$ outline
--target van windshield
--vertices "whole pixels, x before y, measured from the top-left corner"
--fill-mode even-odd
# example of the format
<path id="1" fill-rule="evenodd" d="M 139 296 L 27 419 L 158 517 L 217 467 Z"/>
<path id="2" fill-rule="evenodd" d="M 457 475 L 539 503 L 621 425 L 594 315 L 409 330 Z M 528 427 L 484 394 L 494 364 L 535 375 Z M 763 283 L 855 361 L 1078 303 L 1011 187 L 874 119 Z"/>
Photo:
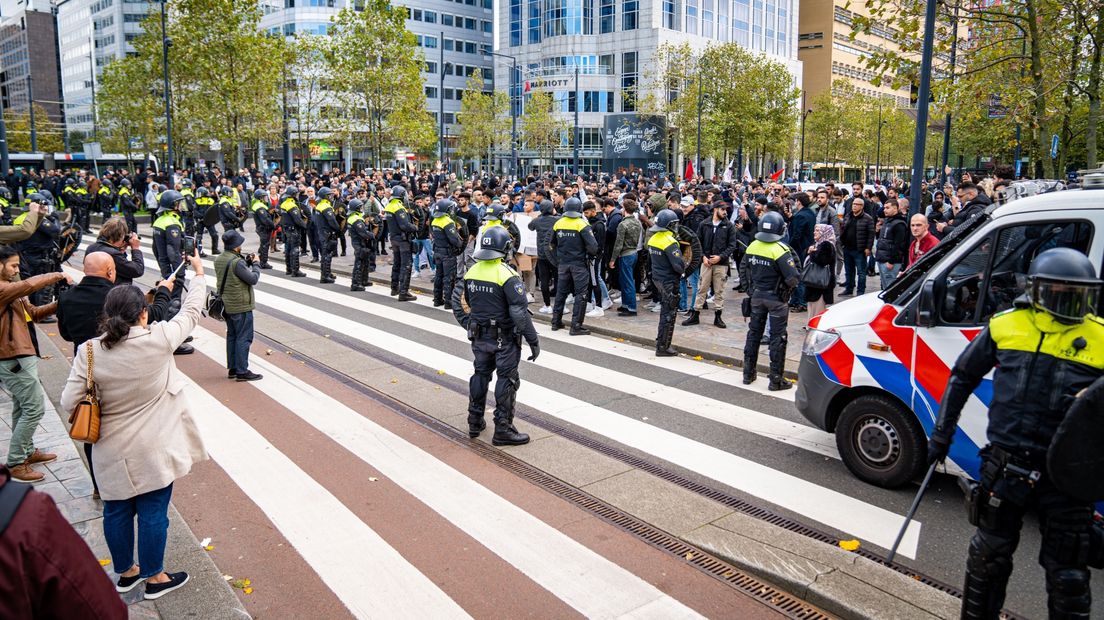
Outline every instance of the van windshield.
<path id="1" fill-rule="evenodd" d="M 887 303 L 893 303 L 900 299 L 907 299 L 919 286 L 930 269 L 971 234 L 985 223 L 991 219 L 991 213 L 999 205 L 991 205 L 981 214 L 971 218 L 961 225 L 957 225 L 948 236 L 941 240 L 937 245 L 922 256 L 909 268 L 905 271 L 885 289 L 878 296 Z"/>

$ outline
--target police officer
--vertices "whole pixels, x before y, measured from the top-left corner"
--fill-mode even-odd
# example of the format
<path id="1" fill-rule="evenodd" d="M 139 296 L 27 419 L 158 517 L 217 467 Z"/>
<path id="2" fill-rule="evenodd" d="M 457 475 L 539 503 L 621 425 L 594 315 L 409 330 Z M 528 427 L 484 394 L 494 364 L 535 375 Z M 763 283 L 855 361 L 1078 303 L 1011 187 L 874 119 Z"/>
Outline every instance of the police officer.
<path id="1" fill-rule="evenodd" d="M 322 187 L 317 191 L 318 201 L 312 215 L 315 230 L 317 237 L 316 241 L 320 254 L 321 268 L 320 283 L 325 284 L 334 283 L 336 279 L 333 274 L 331 266 L 333 257 L 338 247 L 337 237 L 340 233 L 340 227 L 335 216 L 333 205 L 331 199 L 334 195 L 334 191 L 328 187 Z"/>
<path id="2" fill-rule="evenodd" d="M 212 254 L 216 255 L 220 254 L 219 247 L 219 236 L 213 221 L 208 226 L 207 214 L 210 209 L 215 208 L 215 199 L 207 187 L 201 187 L 196 190 L 196 214 L 195 218 L 201 228 L 206 230 L 211 240 Z M 197 236 L 197 244 L 201 257 L 205 257 L 208 255 L 203 252 L 203 245 L 202 240 L 203 236 L 201 231 Z"/>
<path id="3" fill-rule="evenodd" d="M 22 259 L 20 265 L 22 279 L 37 275 L 60 271 L 60 257 L 59 253 L 61 226 L 58 214 L 52 208 L 54 204 L 53 197 L 46 190 L 29 194 L 30 202 L 42 205 L 47 211 L 41 218 L 37 227 L 31 236 L 18 243 Z M 31 303 L 36 306 L 41 306 L 52 302 L 56 286 L 49 286 L 30 294 Z M 15 226 L 21 226 L 29 212 L 23 212 L 12 221 Z"/>
<path id="4" fill-rule="evenodd" d="M 1043 533 L 1039 561 L 1045 570 L 1050 618 L 1089 619 L 1091 606 L 1090 577 L 1087 566 L 1091 549 L 1093 504 L 1076 499 L 1056 488 L 1047 471 L 1046 453 L 1057 428 L 1077 395 L 1104 374 L 1104 321 L 1095 314 L 1102 284 L 1090 259 L 1072 248 L 1053 248 L 1040 253 L 1028 269 L 1028 294 L 1016 300 L 1014 308 L 993 316 L 988 325 L 972 340 L 955 363 L 928 448 L 929 464 L 947 457 L 963 406 L 987 373 L 995 367 L 987 433 L 990 444 L 983 449 L 980 480 L 967 497 L 971 524 L 978 526 L 969 547 L 961 618 L 996 618 L 1002 606 L 1025 513 L 1037 510 Z"/>
<path id="5" fill-rule="evenodd" d="M 483 235 L 474 254 L 477 261 L 465 274 L 463 284 L 455 289 L 452 302 L 454 316 L 467 331 L 474 356 L 474 373 L 469 382 L 469 401 L 468 414 L 469 436 L 474 439 L 486 428 L 485 413 L 487 393 L 493 372 L 498 375 L 494 393 L 496 404 L 494 411 L 495 432 L 492 438 L 492 445 L 522 445 L 529 441 L 529 435 L 517 431 L 512 423 L 517 389 L 520 385 L 519 368 L 522 338 L 527 342 L 531 352 L 530 361 L 535 361 L 540 352 L 538 335 L 530 319 L 525 288 L 518 274 L 502 261 L 511 251 L 512 242 L 505 228 L 493 227 Z"/>
<path id="6" fill-rule="evenodd" d="M 118 208 L 123 215 L 129 230 L 136 234 L 138 233 L 137 226 L 138 224 L 135 215 L 138 209 L 136 198 L 131 188 L 131 181 L 127 179 L 121 179 L 117 196 Z"/>
<path id="7" fill-rule="evenodd" d="M 397 295 L 400 301 L 415 301 L 417 297 L 409 293 L 409 285 L 412 267 L 412 239 L 418 228 L 412 223 L 404 202 L 406 191 L 400 184 L 392 188 L 391 198 L 385 207 L 387 231 L 391 243 L 392 251 L 391 295 Z"/>
<path id="8" fill-rule="evenodd" d="M 269 212 L 268 191 L 264 189 L 258 189 L 253 192 L 251 207 L 257 234 L 259 238 L 259 269 L 273 269 L 268 262 L 268 258 L 272 233 L 275 229 L 275 224 Z"/>
<path id="9" fill-rule="evenodd" d="M 239 216 L 235 199 L 235 191 L 228 185 L 219 186 L 218 194 L 219 192 L 218 209 L 219 219 L 225 231 L 243 228 L 244 217 Z"/>
<path id="10" fill-rule="evenodd" d="M 300 247 L 301 236 L 308 230 L 308 221 L 301 211 L 297 198 L 300 192 L 298 185 L 293 183 L 285 188 L 279 207 L 281 214 L 281 226 L 284 238 L 285 274 L 294 277 L 306 277 L 306 274 L 299 269 Z"/>
<path id="11" fill-rule="evenodd" d="M 72 191 L 66 202 L 74 212 L 72 221 L 80 227 L 83 232 L 90 232 L 89 222 L 92 199 L 87 190 L 87 185 L 85 181 L 81 180 L 76 182 Z"/>
<path id="12" fill-rule="evenodd" d="M 760 345 L 769 316 L 770 320 L 769 349 L 770 367 L 768 390 L 775 391 L 790 389 L 793 385 L 784 378 L 784 370 L 787 340 L 788 304 L 789 294 L 798 283 L 800 278 L 793 252 L 787 245 L 781 242 L 785 229 L 785 220 L 779 212 L 767 211 L 759 220 L 755 239 L 746 250 L 750 283 L 751 314 L 748 334 L 744 349 L 743 384 L 751 384 L 756 378 L 756 368 Z"/>
<path id="13" fill-rule="evenodd" d="M 374 251 L 376 240 L 370 221 L 365 218 L 365 212 L 369 209 L 360 199 L 354 199 L 349 202 L 349 214 L 347 218 L 347 228 L 350 232 L 350 239 L 353 249 L 354 261 L 350 291 L 356 292 L 365 290 L 365 287 L 374 285 L 368 277 L 369 262 Z"/>
<path id="14" fill-rule="evenodd" d="M 5 185 L 0 185 L 0 224 L 5 225 L 11 225 L 12 221 L 15 216 L 12 212 L 12 194 L 9 188 Z"/>
<path id="15" fill-rule="evenodd" d="M 175 190 L 168 190 L 162 193 L 158 201 L 158 208 L 153 226 L 153 250 L 163 279 L 170 277 L 179 264 L 183 261 L 184 255 L 183 241 L 184 233 L 184 225 L 181 210 L 185 205 L 185 198 L 181 193 Z M 174 287 L 174 297 L 177 296 L 175 289 L 180 287 Z"/>
<path id="16" fill-rule="evenodd" d="M 590 272 L 588 265 L 598 250 L 597 242 L 589 225 L 582 215 L 582 203 L 576 196 L 566 200 L 564 204 L 565 214 L 555 222 L 549 242 L 552 256 L 558 270 L 555 299 L 553 309 L 551 326 L 554 331 L 564 328 L 562 317 L 567 296 L 571 291 L 574 295 L 574 303 L 570 335 L 585 335 L 591 332 L 583 326 L 589 296 Z"/>
<path id="17" fill-rule="evenodd" d="M 659 212 L 648 232 L 652 233 L 647 242 L 647 247 L 651 265 L 651 279 L 660 296 L 660 313 L 658 331 L 656 341 L 656 357 L 673 357 L 679 354 L 671 347 L 677 312 L 679 293 L 679 282 L 688 267 L 681 253 L 677 235 L 679 224 L 679 215 L 669 208 Z"/>
<path id="18" fill-rule="evenodd" d="M 494 203 L 484 213 L 482 224 L 479 232 L 480 236 L 489 228 L 495 226 L 500 226 L 506 228 L 510 236 L 513 243 L 513 250 L 517 251 L 521 243 L 521 236 L 520 231 L 513 221 L 505 219 L 505 207 L 498 203 Z M 506 259 L 511 262 L 514 256 L 511 256 Z"/>
<path id="19" fill-rule="evenodd" d="M 198 209 L 196 198 L 193 188 L 193 183 L 191 179 L 185 179 L 180 183 L 181 187 L 180 192 L 185 198 L 187 208 L 183 210 L 182 216 L 184 223 L 184 235 L 191 236 L 195 235 L 197 230 L 195 217 Z"/>
<path id="20" fill-rule="evenodd" d="M 451 310 L 451 293 L 454 287 L 457 270 L 457 258 L 463 250 L 464 243 L 450 214 L 453 204 L 450 200 L 441 199 L 434 204 L 430 214 L 432 218 L 431 222 L 433 258 L 435 265 L 435 271 L 433 287 L 433 305 L 446 307 Z"/>
<path id="21" fill-rule="evenodd" d="M 94 199 L 96 207 L 101 214 L 104 222 L 111 217 L 112 211 L 115 205 L 116 197 L 113 184 L 109 179 L 101 179 L 100 186 Z"/>

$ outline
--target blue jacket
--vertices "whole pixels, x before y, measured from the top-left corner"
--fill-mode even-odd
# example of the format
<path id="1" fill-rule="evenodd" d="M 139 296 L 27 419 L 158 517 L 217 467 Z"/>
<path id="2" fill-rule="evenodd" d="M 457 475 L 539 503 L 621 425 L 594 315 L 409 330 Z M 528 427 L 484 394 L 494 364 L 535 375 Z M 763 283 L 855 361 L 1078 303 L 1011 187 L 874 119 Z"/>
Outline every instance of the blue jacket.
<path id="1" fill-rule="evenodd" d="M 811 209 L 807 207 L 796 211 L 792 215 L 789 229 L 790 237 L 790 245 L 798 255 L 800 257 L 804 257 L 808 248 L 814 244 L 814 230 L 816 222 L 816 213 Z"/>

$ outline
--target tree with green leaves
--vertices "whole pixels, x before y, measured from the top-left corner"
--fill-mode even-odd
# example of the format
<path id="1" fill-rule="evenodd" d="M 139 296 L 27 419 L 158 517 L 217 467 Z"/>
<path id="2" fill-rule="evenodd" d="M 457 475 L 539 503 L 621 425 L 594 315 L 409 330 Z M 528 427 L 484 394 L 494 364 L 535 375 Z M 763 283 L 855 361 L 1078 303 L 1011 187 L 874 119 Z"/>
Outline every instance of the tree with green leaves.
<path id="1" fill-rule="evenodd" d="M 392 5 L 386 0 L 366 0 L 361 11 L 348 6 L 331 19 L 330 44 L 326 54 L 333 84 L 341 84 L 342 88 L 333 92 L 334 99 L 347 110 L 357 110 L 354 114 L 346 114 L 345 132 L 354 139 L 363 139 L 373 152 L 377 163 L 389 160 L 384 154 L 401 145 L 422 153 L 437 142 L 436 127 L 427 109 L 421 74 L 424 62 L 413 34 L 405 28 L 406 8 Z"/>
<path id="2" fill-rule="evenodd" d="M 486 156 L 488 162 L 493 162 L 493 154 L 500 147 L 509 143 L 506 138 L 510 132 L 509 103 L 508 93 L 502 91 L 484 92 L 482 72 L 476 71 L 468 78 L 461 102 L 461 109 L 457 119 L 459 126 L 458 153 L 463 157 L 471 159 L 481 159 Z"/>
<path id="3" fill-rule="evenodd" d="M 335 116 L 333 90 L 330 86 L 332 74 L 328 61 L 330 49 L 330 38 L 319 35 L 299 34 L 288 46 L 288 64 L 284 74 L 288 78 L 281 83 L 287 91 L 286 102 L 290 124 L 290 133 L 293 150 L 301 152 L 301 161 L 306 162 L 310 160 L 310 145 L 316 140 L 344 128 L 339 118 Z"/>
<path id="4" fill-rule="evenodd" d="M 49 118 L 45 107 L 38 103 L 34 103 L 35 118 L 34 122 L 38 152 L 60 152 L 64 150 L 64 145 L 62 133 L 60 126 Z M 9 150 L 16 152 L 31 152 L 30 132 L 31 122 L 29 110 L 14 114 L 11 110 L 4 110 L 4 116 Z"/>
<path id="5" fill-rule="evenodd" d="M 520 119 L 521 131 L 521 138 L 526 147 L 536 152 L 541 159 L 551 160 L 556 147 L 560 145 L 563 137 L 570 127 L 567 121 L 554 110 L 554 101 L 550 93 L 542 90 L 532 90 L 525 104 L 524 113 Z"/>
<path id="6" fill-rule="evenodd" d="M 135 55 L 117 59 L 105 66 L 98 83 L 97 100 L 98 114 L 102 128 L 106 130 L 106 135 L 103 139 L 105 150 L 125 153 L 129 162 L 132 158 L 131 140 L 141 141 L 144 151 L 152 149 L 157 137 L 157 125 L 155 121 L 163 111 L 162 102 L 154 96 L 151 89 L 142 87 L 151 81 L 151 74 L 147 65 Z"/>

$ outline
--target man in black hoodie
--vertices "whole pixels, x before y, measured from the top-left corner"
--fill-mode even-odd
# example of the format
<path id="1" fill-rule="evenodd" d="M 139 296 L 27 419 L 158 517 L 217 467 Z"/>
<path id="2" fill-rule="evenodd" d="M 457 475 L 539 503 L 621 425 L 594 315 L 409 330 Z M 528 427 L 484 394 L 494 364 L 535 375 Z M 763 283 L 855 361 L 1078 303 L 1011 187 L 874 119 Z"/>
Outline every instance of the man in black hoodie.
<path id="1" fill-rule="evenodd" d="M 882 290 L 886 289 L 896 278 L 900 273 L 906 260 L 910 233 L 909 226 L 905 218 L 900 212 L 899 200 L 890 198 L 886 203 L 884 207 L 885 218 L 881 223 L 877 241 L 875 255 L 879 268 Z"/>

